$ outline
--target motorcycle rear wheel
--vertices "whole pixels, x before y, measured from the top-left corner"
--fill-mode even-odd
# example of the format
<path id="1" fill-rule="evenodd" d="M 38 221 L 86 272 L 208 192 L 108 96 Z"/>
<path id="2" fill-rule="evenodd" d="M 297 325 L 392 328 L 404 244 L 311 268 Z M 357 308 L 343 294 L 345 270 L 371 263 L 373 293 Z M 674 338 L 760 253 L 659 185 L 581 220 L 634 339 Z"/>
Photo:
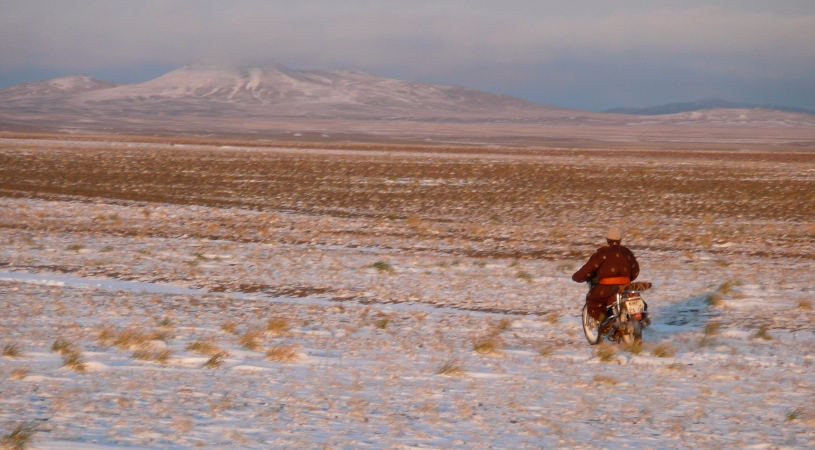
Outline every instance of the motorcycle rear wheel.
<path id="1" fill-rule="evenodd" d="M 631 327 L 631 332 L 622 334 L 621 337 L 624 344 L 630 345 L 636 342 L 642 342 L 642 326 L 640 320 L 634 320 L 630 323 Z"/>
<path id="2" fill-rule="evenodd" d="M 599 331 L 599 322 L 592 318 L 588 313 L 588 305 L 584 305 L 582 312 L 582 321 L 584 333 L 587 340 L 590 345 L 596 345 L 602 343 L 602 337 Z"/>

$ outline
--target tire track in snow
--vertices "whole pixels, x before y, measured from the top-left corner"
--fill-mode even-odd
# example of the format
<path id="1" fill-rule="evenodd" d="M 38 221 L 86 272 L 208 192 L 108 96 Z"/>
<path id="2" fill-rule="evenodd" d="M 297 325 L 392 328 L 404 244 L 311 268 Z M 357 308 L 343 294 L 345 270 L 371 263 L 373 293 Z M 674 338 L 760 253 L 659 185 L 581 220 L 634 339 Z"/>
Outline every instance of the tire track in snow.
<path id="1" fill-rule="evenodd" d="M 221 292 L 192 288 L 171 284 L 124 280 L 109 278 L 89 278 L 65 274 L 16 272 L 12 271 L 0 271 L 0 281 L 20 282 L 65 287 L 105 289 L 105 290 L 184 295 L 222 295 L 237 299 L 266 299 L 274 301 L 298 304 L 328 306 L 338 302 L 353 302 L 365 305 L 375 305 L 397 310 L 431 312 L 440 312 L 460 314 L 515 316 L 545 316 L 553 311 L 530 311 L 493 308 L 471 308 L 435 305 L 428 303 L 406 302 L 382 302 L 369 297 L 353 297 L 329 298 L 308 296 L 300 297 L 271 296 L 254 293 L 236 292 Z"/>

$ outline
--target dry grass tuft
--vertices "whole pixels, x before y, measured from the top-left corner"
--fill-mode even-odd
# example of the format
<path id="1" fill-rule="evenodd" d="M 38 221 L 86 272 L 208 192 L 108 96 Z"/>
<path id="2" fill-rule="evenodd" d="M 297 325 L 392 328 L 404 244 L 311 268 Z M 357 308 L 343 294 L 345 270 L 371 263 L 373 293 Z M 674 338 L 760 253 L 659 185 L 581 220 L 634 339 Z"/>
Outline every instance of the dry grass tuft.
<path id="1" fill-rule="evenodd" d="M 145 361 L 153 361 L 158 362 L 161 364 L 165 364 L 171 355 L 171 350 L 167 349 L 156 349 L 148 344 L 142 346 L 133 353 L 133 358 Z"/>
<path id="2" fill-rule="evenodd" d="M 520 271 L 515 277 L 519 279 L 527 282 L 531 282 L 534 278 L 533 275 L 526 271 Z"/>
<path id="3" fill-rule="evenodd" d="M 699 340 L 698 344 L 698 348 L 711 347 L 715 342 L 714 336 L 718 334 L 721 327 L 721 322 L 711 321 L 706 324 L 703 330 L 703 337 Z"/>
<path id="4" fill-rule="evenodd" d="M 602 362 L 609 362 L 614 358 L 616 354 L 616 350 L 612 347 L 608 345 L 602 344 L 597 346 L 594 353 L 597 358 Z"/>
<path id="5" fill-rule="evenodd" d="M 500 349 L 503 345 L 501 338 L 495 334 L 491 334 L 475 340 L 473 344 L 473 351 L 483 354 L 500 354 Z"/>
<path id="6" fill-rule="evenodd" d="M 238 344 L 243 348 L 249 350 L 257 350 L 262 342 L 263 334 L 262 330 L 249 330 L 241 334 L 238 338 Z"/>
<path id="7" fill-rule="evenodd" d="M 639 355 L 643 350 L 643 346 L 642 341 L 637 340 L 633 342 L 634 343 L 624 345 L 622 349 L 628 353 L 635 355 Z"/>
<path id="8" fill-rule="evenodd" d="M 551 356 L 554 352 L 555 348 L 552 346 L 543 344 L 538 346 L 537 350 L 540 357 L 546 357 Z"/>
<path id="9" fill-rule="evenodd" d="M 707 336 L 712 336 L 718 334 L 719 331 L 722 325 L 720 322 L 712 321 L 707 323 L 703 331 L 704 335 Z"/>
<path id="10" fill-rule="evenodd" d="M 806 300 L 800 300 L 797 305 L 798 309 L 805 310 L 811 310 L 814 308 L 813 307 L 810 301 Z"/>
<path id="11" fill-rule="evenodd" d="M 56 353 L 63 355 L 70 353 L 76 353 L 78 350 L 76 346 L 68 340 L 61 338 L 57 338 L 52 345 L 51 352 Z"/>
<path id="12" fill-rule="evenodd" d="M 165 340 L 169 337 L 166 331 L 157 331 L 145 333 L 137 329 L 126 329 L 121 331 L 111 327 L 106 327 L 98 334 L 98 342 L 103 346 L 107 346 L 111 345 L 124 350 L 140 348 L 148 342 L 154 340 Z"/>
<path id="13" fill-rule="evenodd" d="M 221 348 L 211 342 L 199 340 L 191 342 L 186 345 L 185 350 L 192 352 L 209 356 L 213 356 L 219 354 L 225 353 Z"/>
<path id="14" fill-rule="evenodd" d="M 502 318 L 499 322 L 495 323 L 488 332 L 484 335 L 475 339 L 472 349 L 477 353 L 486 354 L 500 354 L 500 349 L 504 344 L 500 334 L 510 329 L 513 322 L 510 318 Z"/>
<path id="15" fill-rule="evenodd" d="M 384 261 L 378 261 L 374 263 L 370 266 L 370 267 L 375 269 L 380 272 L 393 273 L 394 269 L 392 265 Z"/>
<path id="16" fill-rule="evenodd" d="M 284 318 L 273 318 L 268 321 L 266 330 L 273 335 L 281 335 L 287 332 L 290 328 L 288 320 Z"/>
<path id="17" fill-rule="evenodd" d="M 551 312 L 546 315 L 546 322 L 553 325 L 558 323 L 560 318 L 560 314 L 556 312 Z"/>
<path id="18" fill-rule="evenodd" d="M 86 368 L 85 364 L 85 360 L 79 351 L 64 354 L 62 358 L 63 366 L 71 370 L 78 372 L 84 372 Z"/>
<path id="19" fill-rule="evenodd" d="M 723 301 L 723 297 L 722 296 L 719 292 L 716 292 L 711 294 L 707 295 L 706 299 L 706 303 L 711 306 L 717 306 L 721 305 Z"/>
<path id="20" fill-rule="evenodd" d="M 127 329 L 122 331 L 114 338 L 113 343 L 114 346 L 121 349 L 128 349 L 134 345 L 141 345 L 148 339 L 139 332 L 131 329 Z"/>
<path id="21" fill-rule="evenodd" d="M 9 379 L 12 380 L 20 380 L 24 378 L 28 375 L 29 371 L 30 370 L 26 367 L 15 367 L 11 372 Z"/>
<path id="22" fill-rule="evenodd" d="M 216 369 L 221 367 L 221 366 L 225 361 L 227 355 L 224 351 L 211 356 L 203 365 L 204 368 Z"/>
<path id="23" fill-rule="evenodd" d="M 725 295 L 728 295 L 733 293 L 733 288 L 739 283 L 732 281 L 734 280 L 728 280 L 718 287 L 717 291 Z"/>
<path id="24" fill-rule="evenodd" d="M 267 349 L 266 354 L 266 359 L 270 361 L 283 362 L 290 362 L 295 361 L 299 359 L 299 355 L 296 351 L 296 347 L 293 345 L 282 345 L 278 346 L 274 346 Z"/>
<path id="25" fill-rule="evenodd" d="M 153 360 L 161 364 L 166 364 L 168 361 L 172 353 L 170 349 L 163 349 L 165 350 L 161 350 L 154 354 L 154 358 Z"/>
<path id="26" fill-rule="evenodd" d="M 13 358 L 19 357 L 23 354 L 18 343 L 11 343 L 3 346 L 1 353 L 0 351 L 0 356 L 4 357 Z"/>
<path id="27" fill-rule="evenodd" d="M 221 329 L 225 332 L 232 334 L 236 334 L 237 332 L 237 323 L 232 321 L 226 321 L 221 325 Z"/>
<path id="28" fill-rule="evenodd" d="M 724 300 L 724 295 L 731 295 L 738 294 L 734 291 L 734 287 L 740 284 L 738 281 L 728 280 L 720 285 L 715 292 L 708 295 L 706 301 L 709 305 L 714 306 L 718 306 L 722 304 Z"/>
<path id="29" fill-rule="evenodd" d="M 164 330 L 155 330 L 151 332 L 144 335 L 148 340 L 157 340 L 166 341 L 172 337 L 171 333 L 166 329 Z"/>
<path id="30" fill-rule="evenodd" d="M 101 330 L 97 336 L 97 340 L 100 345 L 105 347 L 111 345 L 117 335 L 117 331 L 113 327 L 107 326 Z"/>
<path id="31" fill-rule="evenodd" d="M 29 447 L 33 440 L 37 425 L 33 423 L 22 423 L 16 427 L 8 434 L 4 436 L 0 439 L 0 448 L 12 450 L 22 450 Z"/>
<path id="32" fill-rule="evenodd" d="M 376 320 L 374 324 L 377 329 L 386 329 L 390 321 L 390 317 L 383 317 L 383 318 Z"/>
<path id="33" fill-rule="evenodd" d="M 602 375 L 596 375 L 593 377 L 593 381 L 598 384 L 615 385 L 619 384 L 619 382 L 614 378 L 610 376 Z"/>
<path id="34" fill-rule="evenodd" d="M 169 317 L 167 317 L 165 316 L 158 324 L 158 326 L 164 328 L 168 328 L 172 327 L 172 322 Z"/>
<path id="35" fill-rule="evenodd" d="M 508 330 L 512 325 L 513 321 L 511 319 L 507 318 L 503 318 L 495 325 L 494 329 L 494 333 L 501 333 Z"/>
<path id="36" fill-rule="evenodd" d="M 143 346 L 135 351 L 133 354 L 133 359 L 144 360 L 152 360 L 152 352 L 150 346 Z"/>
<path id="37" fill-rule="evenodd" d="M 785 416 L 785 421 L 788 422 L 792 422 L 799 419 L 803 416 L 805 411 L 803 407 L 799 407 L 795 409 L 786 413 Z"/>
<path id="38" fill-rule="evenodd" d="M 768 340 L 772 340 L 773 336 L 769 334 L 769 325 L 765 324 L 765 325 L 760 326 L 759 330 L 753 335 L 753 338 L 758 339 Z"/>
<path id="39" fill-rule="evenodd" d="M 436 374 L 444 376 L 460 376 L 464 374 L 464 371 L 461 367 L 457 361 L 446 361 L 437 369 Z"/>
<path id="40" fill-rule="evenodd" d="M 662 358 L 666 358 L 675 356 L 676 352 L 674 348 L 669 345 L 665 344 L 661 344 L 653 349 L 651 352 L 651 356 Z"/>

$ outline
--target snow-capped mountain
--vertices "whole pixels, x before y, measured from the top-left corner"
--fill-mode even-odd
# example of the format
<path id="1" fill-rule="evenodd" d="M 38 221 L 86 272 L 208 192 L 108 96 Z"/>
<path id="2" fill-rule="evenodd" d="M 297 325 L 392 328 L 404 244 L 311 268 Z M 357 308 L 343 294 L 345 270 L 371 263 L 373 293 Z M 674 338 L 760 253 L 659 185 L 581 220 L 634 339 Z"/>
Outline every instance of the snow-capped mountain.
<path id="1" fill-rule="evenodd" d="M 356 71 L 298 71 L 279 66 L 271 67 L 229 67 L 190 65 L 178 69 L 155 79 L 136 84 L 112 84 L 84 76 L 75 76 L 34 83 L 26 83 L 0 91 L 0 100 L 3 108 L 35 108 L 45 114 L 50 110 L 70 108 L 83 115 L 95 112 L 108 114 L 165 113 L 182 114 L 233 115 L 238 111 L 255 116 L 266 116 L 348 118 L 395 116 L 422 118 L 489 118 L 539 116 L 567 110 L 545 106 L 513 97 L 453 86 L 432 85 L 383 77 Z"/>
<path id="2" fill-rule="evenodd" d="M 127 102 L 152 103 L 194 101 L 200 106 L 201 101 L 247 107 L 267 106 L 274 110 L 283 107 L 301 109 L 312 109 L 316 112 L 332 109 L 374 113 L 378 114 L 382 110 L 401 110 L 446 111 L 466 113 L 494 113 L 499 110 L 543 111 L 551 108 L 516 98 L 452 86 L 442 86 L 392 79 L 354 71 L 297 71 L 282 67 L 264 68 L 230 68 L 207 66 L 186 66 L 155 79 L 142 83 L 86 92 L 76 96 L 73 102 L 85 104 Z"/>

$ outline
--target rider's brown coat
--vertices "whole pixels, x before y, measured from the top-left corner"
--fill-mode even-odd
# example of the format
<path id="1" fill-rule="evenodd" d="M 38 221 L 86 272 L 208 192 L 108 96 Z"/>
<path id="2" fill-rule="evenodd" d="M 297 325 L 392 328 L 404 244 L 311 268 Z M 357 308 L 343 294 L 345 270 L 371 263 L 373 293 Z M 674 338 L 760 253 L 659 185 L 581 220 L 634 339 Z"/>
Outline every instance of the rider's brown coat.
<path id="1" fill-rule="evenodd" d="M 585 282 L 595 277 L 599 279 L 621 277 L 629 277 L 631 281 L 635 280 L 639 274 L 639 265 L 632 251 L 616 242 L 611 242 L 610 244 L 600 248 L 592 255 L 588 262 L 573 275 L 572 279 L 577 282 Z M 589 314 L 596 320 L 600 320 L 600 314 L 614 299 L 614 295 L 618 290 L 619 285 L 595 285 L 586 296 Z"/>

